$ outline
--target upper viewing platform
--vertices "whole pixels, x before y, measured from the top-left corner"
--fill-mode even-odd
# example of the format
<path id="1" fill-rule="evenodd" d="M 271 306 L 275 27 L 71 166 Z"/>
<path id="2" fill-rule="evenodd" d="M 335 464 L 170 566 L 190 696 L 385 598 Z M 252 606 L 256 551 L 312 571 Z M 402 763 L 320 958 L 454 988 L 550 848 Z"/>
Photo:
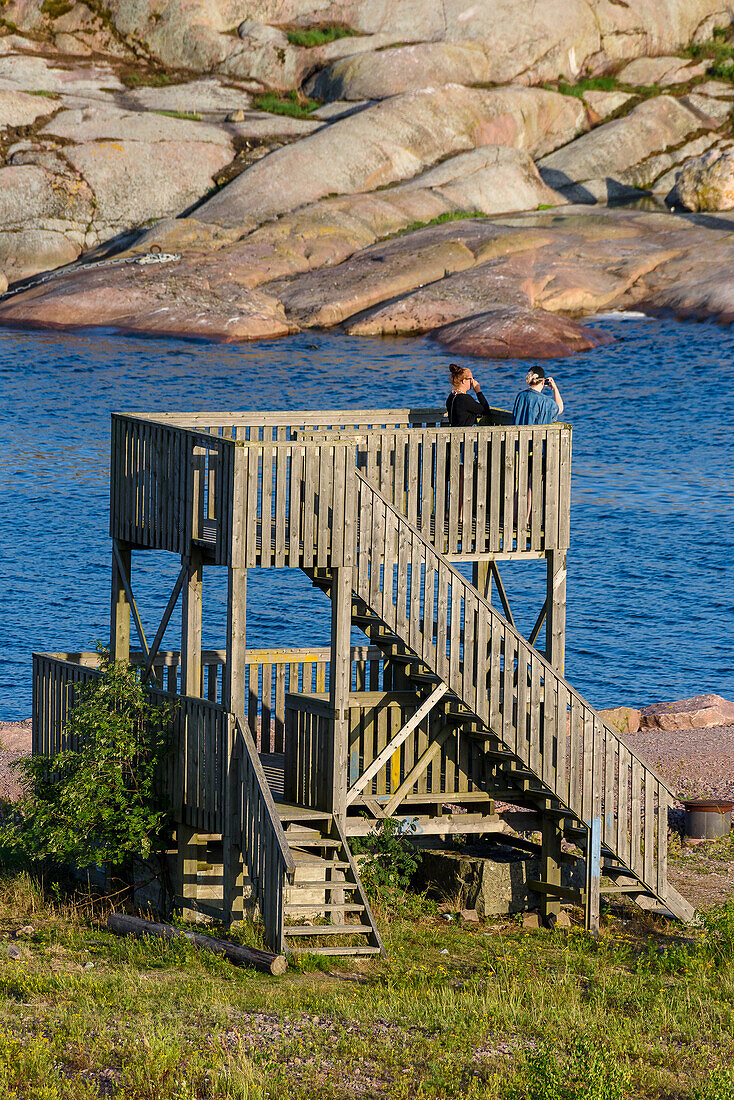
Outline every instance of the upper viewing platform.
<path id="1" fill-rule="evenodd" d="M 110 536 L 138 548 L 158 548 L 185 554 L 192 542 L 200 544 L 213 564 L 309 567 L 349 565 L 354 562 L 354 541 L 360 526 L 354 482 L 346 476 L 349 467 L 357 469 L 436 551 L 452 560 L 543 558 L 548 551 L 568 549 L 570 528 L 571 427 L 564 423 L 521 428 L 509 424 L 509 413 L 494 409 L 485 427 L 451 428 L 442 409 L 332 410 L 325 412 L 253 412 L 114 414 L 112 422 Z"/>

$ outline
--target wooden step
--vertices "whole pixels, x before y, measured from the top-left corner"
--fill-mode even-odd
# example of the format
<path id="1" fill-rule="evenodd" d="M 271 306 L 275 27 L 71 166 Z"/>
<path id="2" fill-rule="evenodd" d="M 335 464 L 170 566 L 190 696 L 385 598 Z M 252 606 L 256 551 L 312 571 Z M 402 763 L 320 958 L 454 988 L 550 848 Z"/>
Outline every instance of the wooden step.
<path id="1" fill-rule="evenodd" d="M 313 868 L 328 870 L 339 870 L 344 871 L 348 870 L 352 867 L 348 862 L 336 861 L 321 861 L 317 863 L 311 863 L 298 861 L 297 866 L 298 869 Z M 339 883 L 340 886 L 345 884 Z"/>
<path id="2" fill-rule="evenodd" d="M 296 910 L 300 912 L 303 910 L 314 910 L 320 912 L 345 912 L 364 913 L 364 906 L 360 903 L 310 903 L 290 902 L 283 907 L 285 912 Z"/>
<path id="3" fill-rule="evenodd" d="M 294 956 L 299 956 L 311 954 L 315 954 L 335 956 L 350 955 L 354 956 L 363 955 L 371 955 L 380 954 L 381 950 L 379 946 L 365 945 L 345 945 L 340 947 L 336 946 L 315 946 L 310 949 L 300 949 L 287 948 L 287 954 Z"/>
<path id="4" fill-rule="evenodd" d="M 368 924 L 344 924 L 342 925 L 287 926 L 284 930 L 285 937 L 300 936 L 324 936 L 362 934 L 369 934 L 373 932 L 372 926 Z"/>
<path id="5" fill-rule="evenodd" d="M 337 880 L 315 880 L 301 881 L 296 879 L 293 883 L 288 885 L 287 890 L 291 890 L 299 888 L 307 889 L 344 890 L 348 890 L 353 891 L 358 889 L 358 885 L 353 882 Z M 299 864 L 298 866 L 304 866 Z"/>

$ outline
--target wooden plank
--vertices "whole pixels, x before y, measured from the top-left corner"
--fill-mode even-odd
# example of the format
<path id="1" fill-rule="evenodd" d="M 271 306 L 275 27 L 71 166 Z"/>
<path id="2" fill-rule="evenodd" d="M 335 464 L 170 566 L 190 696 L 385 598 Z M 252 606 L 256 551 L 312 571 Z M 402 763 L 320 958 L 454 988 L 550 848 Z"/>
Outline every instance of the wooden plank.
<path id="1" fill-rule="evenodd" d="M 359 778 L 350 788 L 347 795 L 347 805 L 351 804 L 373 777 L 377 775 L 387 761 L 397 749 L 405 741 L 448 690 L 447 684 L 443 683 L 437 686 L 400 730 L 375 757 Z"/>
<path id="2" fill-rule="evenodd" d="M 625 745 L 620 742 L 618 749 L 618 767 L 617 810 L 616 816 L 617 826 L 617 835 L 614 849 L 625 864 L 630 865 L 630 833 L 628 817 L 629 811 L 629 791 L 631 767 L 631 754 Z"/>
<path id="3" fill-rule="evenodd" d="M 476 522 L 476 536 L 475 549 L 477 553 L 484 553 L 488 551 L 491 540 L 487 535 L 488 485 L 489 457 L 491 444 L 485 432 L 477 435 L 476 498 L 475 514 Z"/>
<path id="4" fill-rule="evenodd" d="M 636 757 L 632 757 L 631 774 L 631 798 L 630 802 L 631 818 L 631 825 L 630 858 L 628 864 L 634 872 L 640 875 L 644 874 L 643 859 L 641 847 L 642 839 L 642 822 L 643 800 L 642 790 L 643 768 L 641 763 Z"/>
<path id="5" fill-rule="evenodd" d="M 566 549 L 570 544 L 570 514 L 571 492 L 571 451 L 572 445 L 570 428 L 564 427 L 561 431 L 559 440 L 560 460 L 559 493 L 558 516 L 558 544 L 560 549 Z"/>
<path id="6" fill-rule="evenodd" d="M 528 527 L 528 492 L 530 485 L 529 451 L 532 445 L 533 435 L 526 431 L 519 431 L 516 445 L 517 485 L 516 525 L 517 533 L 517 550 L 527 549 L 532 544 Z"/>
<path id="7" fill-rule="evenodd" d="M 534 429 L 530 438 L 532 454 L 532 466 L 530 482 L 531 499 L 530 504 L 530 534 L 529 545 L 531 549 L 540 550 L 544 548 L 545 537 L 543 521 L 545 502 L 545 483 L 544 470 L 546 455 L 548 429 Z"/>
<path id="8" fill-rule="evenodd" d="M 650 885 L 654 888 L 656 884 L 655 862 L 656 846 L 655 827 L 656 823 L 655 806 L 655 798 L 657 782 L 650 772 L 644 771 L 644 822 L 643 826 L 644 834 L 644 880 L 646 885 Z"/>

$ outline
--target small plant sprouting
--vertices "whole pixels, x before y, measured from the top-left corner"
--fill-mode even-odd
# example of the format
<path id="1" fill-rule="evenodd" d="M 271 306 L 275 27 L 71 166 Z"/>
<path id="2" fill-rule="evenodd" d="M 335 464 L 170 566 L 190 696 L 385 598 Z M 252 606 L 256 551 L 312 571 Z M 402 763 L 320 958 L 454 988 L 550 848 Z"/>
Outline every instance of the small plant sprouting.
<path id="1" fill-rule="evenodd" d="M 383 890 L 407 890 L 420 861 L 420 854 L 409 840 L 415 826 L 406 826 L 399 819 L 387 818 L 380 821 L 366 837 L 352 839 L 352 847 L 355 854 L 366 856 L 360 872 L 363 883 L 368 893 L 379 895 Z"/>

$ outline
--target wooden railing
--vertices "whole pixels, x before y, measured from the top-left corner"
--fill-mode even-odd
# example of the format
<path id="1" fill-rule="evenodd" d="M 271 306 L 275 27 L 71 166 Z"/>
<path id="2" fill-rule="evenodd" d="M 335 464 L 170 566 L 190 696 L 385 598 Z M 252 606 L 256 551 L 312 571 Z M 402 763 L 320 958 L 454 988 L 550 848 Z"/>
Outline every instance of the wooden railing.
<path id="1" fill-rule="evenodd" d="M 367 799 L 385 800 L 396 793 L 430 744 L 437 740 L 440 749 L 417 780 L 410 794 L 401 799 L 401 803 L 439 803 L 443 801 L 487 801 L 492 795 L 487 755 L 482 744 L 462 735 L 448 738 L 442 711 L 438 709 L 428 714 L 369 782 L 352 804 L 358 807 Z M 286 726 L 285 799 L 316 809 L 328 809 L 332 789 L 324 783 L 330 778 L 329 766 L 333 716 L 327 693 L 286 695 Z M 347 776 L 342 779 L 351 788 L 414 714 L 421 702 L 415 691 L 360 691 L 350 696 Z"/>
<path id="2" fill-rule="evenodd" d="M 330 411 L 326 413 L 112 415 L 110 536 L 131 545 L 187 553 L 192 540 L 207 549 L 209 560 L 219 564 L 233 564 L 235 528 L 238 563 L 247 566 L 300 566 L 307 568 L 349 563 L 350 525 L 355 521 L 344 488 L 353 461 L 363 463 L 382 490 L 433 536 L 442 551 L 470 558 L 485 553 L 533 551 L 567 545 L 570 430 L 566 425 L 536 429 L 446 429 L 442 409 Z M 530 523 L 525 527 L 528 491 L 532 493 Z M 461 502 L 458 489 L 460 467 L 464 478 Z M 471 522 L 460 524 L 461 511 Z M 508 416 L 496 409 L 495 420 Z"/>
<path id="3" fill-rule="evenodd" d="M 192 539 L 209 544 L 212 560 L 224 565 L 230 557 L 234 445 L 231 440 L 138 417 L 112 414 L 110 484 L 110 537 L 135 545 L 172 551 L 182 555 L 188 553 Z"/>
<path id="4" fill-rule="evenodd" d="M 231 808 L 237 831 L 237 839 L 264 924 L 266 946 L 280 953 L 284 948 L 283 932 L 284 920 L 283 900 L 287 881 L 294 882 L 295 866 L 249 727 L 232 716 L 235 726 L 234 776 L 232 785 L 234 804 Z"/>
<path id="5" fill-rule="evenodd" d="M 571 686 L 404 518 L 395 506 L 356 470 L 360 532 L 370 532 L 369 538 L 360 538 L 356 557 L 355 588 L 360 597 L 449 687 L 459 698 L 590 831 L 590 845 L 597 840 L 606 845 L 656 894 L 685 912 L 687 904 L 667 885 L 667 810 L 673 794 L 667 786 Z"/>
<path id="6" fill-rule="evenodd" d="M 477 557 L 490 554 L 568 549 L 570 539 L 571 429 L 566 423 L 534 427 L 494 426 L 463 429 L 445 427 L 357 432 L 308 432 L 304 438 L 317 442 L 352 439 L 357 467 L 433 546 L 450 557 Z"/>

